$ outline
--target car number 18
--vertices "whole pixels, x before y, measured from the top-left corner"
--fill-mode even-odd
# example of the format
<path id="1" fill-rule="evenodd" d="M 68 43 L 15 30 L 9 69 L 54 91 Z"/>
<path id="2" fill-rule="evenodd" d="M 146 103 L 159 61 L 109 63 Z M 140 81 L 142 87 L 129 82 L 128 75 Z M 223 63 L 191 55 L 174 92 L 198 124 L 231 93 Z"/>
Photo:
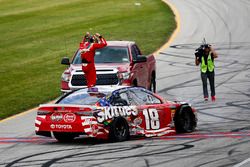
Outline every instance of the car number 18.
<path id="1" fill-rule="evenodd" d="M 143 114 L 145 118 L 146 129 L 148 130 L 151 129 L 155 130 L 160 128 L 159 115 L 157 110 L 152 108 L 148 109 L 144 109 L 143 111 Z"/>

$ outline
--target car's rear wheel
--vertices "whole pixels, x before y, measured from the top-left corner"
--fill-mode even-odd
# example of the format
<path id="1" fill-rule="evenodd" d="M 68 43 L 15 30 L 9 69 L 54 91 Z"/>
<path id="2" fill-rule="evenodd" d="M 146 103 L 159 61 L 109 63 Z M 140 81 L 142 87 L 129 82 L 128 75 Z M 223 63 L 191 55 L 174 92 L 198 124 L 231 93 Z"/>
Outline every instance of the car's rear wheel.
<path id="1" fill-rule="evenodd" d="M 116 118 L 111 122 L 110 127 L 109 138 L 111 142 L 121 142 L 129 139 L 129 127 L 127 121 L 122 117 L 118 117 Z"/>
<path id="2" fill-rule="evenodd" d="M 53 132 L 55 138 L 60 142 L 69 142 L 73 141 L 73 140 L 76 136 L 75 135 L 71 133 L 59 132 Z"/>
<path id="3" fill-rule="evenodd" d="M 195 116 L 194 115 L 192 111 L 188 109 L 183 109 L 180 113 L 179 111 L 175 117 L 175 124 L 176 132 L 179 133 L 188 133 L 193 132 L 196 126 Z"/>

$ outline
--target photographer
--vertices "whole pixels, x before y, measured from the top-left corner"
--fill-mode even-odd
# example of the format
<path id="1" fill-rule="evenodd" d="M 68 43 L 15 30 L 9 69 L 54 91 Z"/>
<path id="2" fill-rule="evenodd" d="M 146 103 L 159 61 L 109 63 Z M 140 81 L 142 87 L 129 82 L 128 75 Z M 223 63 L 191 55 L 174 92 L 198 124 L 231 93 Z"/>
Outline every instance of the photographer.
<path id="1" fill-rule="evenodd" d="M 207 79 L 209 80 L 211 92 L 211 100 L 214 101 L 216 100 L 215 91 L 215 86 L 214 75 L 215 77 L 214 68 L 214 59 L 218 57 L 217 53 L 215 51 L 211 46 L 212 45 L 204 44 L 206 45 L 201 45 L 197 50 L 196 48 L 195 59 L 195 63 L 197 67 L 200 63 L 201 74 L 201 78 L 203 85 L 203 90 L 204 100 L 207 101 L 208 101 L 208 96 L 207 83 Z"/>

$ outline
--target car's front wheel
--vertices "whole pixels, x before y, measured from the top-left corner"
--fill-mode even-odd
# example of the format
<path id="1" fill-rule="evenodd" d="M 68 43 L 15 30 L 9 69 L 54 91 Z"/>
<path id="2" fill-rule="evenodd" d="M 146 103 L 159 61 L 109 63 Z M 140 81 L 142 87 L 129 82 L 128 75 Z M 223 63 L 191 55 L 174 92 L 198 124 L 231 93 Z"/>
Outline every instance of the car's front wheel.
<path id="1" fill-rule="evenodd" d="M 60 142 L 71 142 L 76 136 L 74 134 L 70 133 L 57 132 L 53 132 L 55 138 Z"/>
<path id="2" fill-rule="evenodd" d="M 111 122 L 110 127 L 109 138 L 111 142 L 121 142 L 129 139 L 129 127 L 127 121 L 122 117 L 118 117 L 116 118 Z"/>

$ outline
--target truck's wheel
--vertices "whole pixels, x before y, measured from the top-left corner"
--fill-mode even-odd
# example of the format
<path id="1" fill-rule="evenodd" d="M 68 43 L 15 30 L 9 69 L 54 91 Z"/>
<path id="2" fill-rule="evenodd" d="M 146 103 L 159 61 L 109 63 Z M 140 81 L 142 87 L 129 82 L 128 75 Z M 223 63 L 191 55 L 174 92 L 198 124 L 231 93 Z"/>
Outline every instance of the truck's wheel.
<path id="1" fill-rule="evenodd" d="M 112 121 L 110 125 L 109 140 L 112 142 L 121 142 L 129 139 L 129 127 L 126 120 L 122 117 L 118 117 L 116 118 Z"/>
<path id="2" fill-rule="evenodd" d="M 53 132 L 55 138 L 60 142 L 71 142 L 76 136 L 74 134 L 70 133 L 57 132 Z"/>
<path id="3" fill-rule="evenodd" d="M 155 75 L 154 77 L 152 74 L 151 79 L 149 90 L 155 93 L 156 93 L 156 84 Z"/>
<path id="4" fill-rule="evenodd" d="M 177 133 L 186 133 L 193 132 L 196 126 L 195 116 L 194 115 L 192 111 L 191 110 L 183 109 L 183 111 L 177 113 L 177 115 L 175 117 L 175 128 Z"/>

